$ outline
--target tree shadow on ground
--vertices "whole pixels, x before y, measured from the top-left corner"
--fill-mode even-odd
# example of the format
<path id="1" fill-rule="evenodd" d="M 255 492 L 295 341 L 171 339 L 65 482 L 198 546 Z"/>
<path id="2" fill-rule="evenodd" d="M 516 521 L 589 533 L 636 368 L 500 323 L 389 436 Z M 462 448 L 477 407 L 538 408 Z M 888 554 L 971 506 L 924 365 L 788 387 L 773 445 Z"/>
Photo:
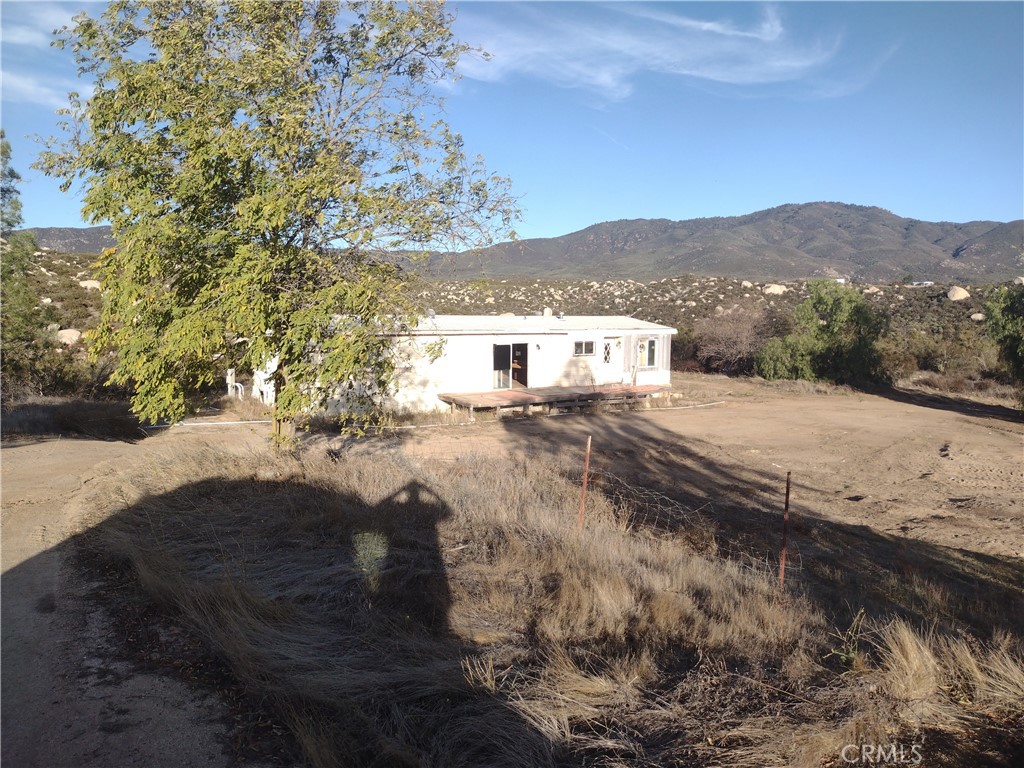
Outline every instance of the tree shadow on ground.
<path id="1" fill-rule="evenodd" d="M 924 392 L 896 387 L 872 389 L 870 393 L 899 403 L 947 411 L 974 417 L 979 417 L 1011 422 L 1024 422 L 1024 412 L 1008 406 L 986 403 L 950 395 Z"/>
<path id="2" fill-rule="evenodd" d="M 998 629 L 1020 635 L 1024 622 L 1024 561 L 935 544 L 880 532 L 867 526 L 838 521 L 821 514 L 804 502 L 818 491 L 798 481 L 794 483 L 786 588 L 803 590 L 838 628 L 849 627 L 862 606 L 871 618 L 904 617 L 916 623 L 951 631 L 969 628 L 985 639 Z M 764 476 L 736 461 L 720 458 L 721 451 L 711 444 L 658 426 L 656 410 L 642 414 L 582 415 L 554 418 L 502 420 L 505 449 L 540 459 L 564 459 L 567 453 L 577 456 L 582 473 L 584 437 L 592 433 L 595 449 L 590 465 L 598 472 L 609 473 L 625 483 L 661 494 L 713 524 L 718 553 L 777 574 L 782 533 L 785 475 Z M 660 520 L 647 514 L 641 522 L 658 530 L 686 533 L 696 519 L 693 514 L 664 514 Z"/>
<path id="3" fill-rule="evenodd" d="M 538 766 L 558 764 L 553 746 L 500 697 L 469 682 L 463 663 L 475 650 L 448 627 L 451 596 L 438 527 L 451 513 L 432 489 L 413 480 L 374 503 L 327 487 L 326 483 L 295 478 L 266 481 L 209 479 L 137 500 L 69 542 L 98 583 L 97 598 L 102 605 L 113 603 L 121 630 L 147 666 L 172 669 L 224 690 L 240 712 L 231 739 L 250 757 L 285 764 L 376 766 Z M 283 722 L 291 735 L 288 750 L 260 723 Z M 5 590 L 16 587 L 22 565 L 3 576 Z"/>

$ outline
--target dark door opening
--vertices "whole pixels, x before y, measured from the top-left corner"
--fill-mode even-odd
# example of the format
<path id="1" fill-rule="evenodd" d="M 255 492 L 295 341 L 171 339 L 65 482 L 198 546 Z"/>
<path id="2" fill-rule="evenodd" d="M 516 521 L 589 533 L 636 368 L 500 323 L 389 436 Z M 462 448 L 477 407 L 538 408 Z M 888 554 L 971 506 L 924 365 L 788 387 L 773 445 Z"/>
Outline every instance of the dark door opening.
<path id="1" fill-rule="evenodd" d="M 522 343 L 512 345 L 512 359 L 511 363 L 512 387 L 527 387 L 527 362 L 528 344 Z"/>
<path id="2" fill-rule="evenodd" d="M 496 389 L 506 389 L 512 387 L 511 374 L 512 358 L 510 345 L 499 345 L 497 344 L 493 346 L 493 387 Z"/>

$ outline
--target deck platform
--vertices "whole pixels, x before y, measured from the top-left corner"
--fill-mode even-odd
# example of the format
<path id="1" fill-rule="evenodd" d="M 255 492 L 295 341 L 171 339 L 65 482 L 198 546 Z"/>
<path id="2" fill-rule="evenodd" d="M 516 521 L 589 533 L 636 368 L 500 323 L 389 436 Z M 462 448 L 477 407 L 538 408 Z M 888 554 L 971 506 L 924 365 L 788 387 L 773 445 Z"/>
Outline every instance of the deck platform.
<path id="1" fill-rule="evenodd" d="M 670 386 L 611 384 L 594 386 L 568 386 L 525 388 L 469 393 L 441 393 L 438 398 L 454 407 L 468 408 L 471 416 L 475 410 L 484 409 L 522 408 L 526 412 L 533 406 L 546 406 L 550 408 L 579 407 L 600 402 L 608 403 L 632 401 L 671 391 Z"/>

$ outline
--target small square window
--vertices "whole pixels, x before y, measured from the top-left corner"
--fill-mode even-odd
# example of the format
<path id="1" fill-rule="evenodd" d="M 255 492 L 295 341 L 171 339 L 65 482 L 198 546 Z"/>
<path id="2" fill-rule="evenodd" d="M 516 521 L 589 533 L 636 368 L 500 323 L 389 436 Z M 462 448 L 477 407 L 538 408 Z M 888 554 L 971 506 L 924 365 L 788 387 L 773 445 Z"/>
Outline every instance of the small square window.
<path id="1" fill-rule="evenodd" d="M 578 356 L 595 355 L 595 341 L 576 341 L 574 344 L 574 356 Z"/>

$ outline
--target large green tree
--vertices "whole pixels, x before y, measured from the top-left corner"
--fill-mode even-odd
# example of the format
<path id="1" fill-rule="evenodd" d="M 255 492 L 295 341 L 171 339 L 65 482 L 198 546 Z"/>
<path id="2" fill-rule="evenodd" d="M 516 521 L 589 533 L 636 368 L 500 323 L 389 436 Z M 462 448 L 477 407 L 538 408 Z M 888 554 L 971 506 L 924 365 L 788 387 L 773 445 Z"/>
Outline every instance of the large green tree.
<path id="1" fill-rule="evenodd" d="M 451 35 L 451 18 L 441 3 L 354 2 L 341 6 L 331 0 L 196 2 L 189 0 L 114 0 L 97 19 L 82 15 L 60 33 L 58 44 L 72 50 L 82 73 L 93 80 L 92 95 L 84 101 L 72 93 L 64 124 L 67 134 L 40 157 L 45 172 L 84 186 L 84 215 L 94 223 L 109 221 L 118 244 L 99 259 L 105 302 L 94 348 L 116 348 L 119 362 L 112 381 L 134 386 L 134 409 L 144 419 L 179 418 L 186 412 L 189 392 L 215 379 L 214 359 L 223 354 L 240 367 L 257 368 L 277 356 L 278 415 L 287 418 L 320 401 L 329 382 L 347 385 L 370 406 L 389 383 L 394 362 L 387 352 L 387 333 L 401 331 L 416 316 L 404 290 L 408 277 L 394 255 L 479 246 L 508 231 L 515 209 L 506 182 L 464 155 L 462 139 L 444 122 L 438 82 L 453 79 L 458 58 L 469 50 Z"/>

